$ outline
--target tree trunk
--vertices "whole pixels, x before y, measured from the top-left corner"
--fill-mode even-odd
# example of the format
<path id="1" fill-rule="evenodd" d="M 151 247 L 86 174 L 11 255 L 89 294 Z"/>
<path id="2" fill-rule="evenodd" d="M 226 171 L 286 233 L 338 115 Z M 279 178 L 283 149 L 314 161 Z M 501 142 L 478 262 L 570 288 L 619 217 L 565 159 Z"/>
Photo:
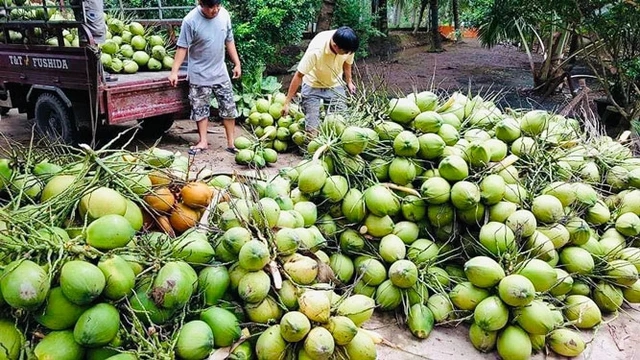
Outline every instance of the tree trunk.
<path id="1" fill-rule="evenodd" d="M 461 38 L 460 26 L 459 11 L 458 0 L 451 0 L 452 2 L 452 11 L 453 15 L 454 29 L 456 36 L 456 40 L 460 40 L 457 38 L 460 36 Z"/>
<path id="2" fill-rule="evenodd" d="M 317 26 L 316 31 L 319 32 L 331 29 L 331 26 L 334 12 L 335 4 L 335 0 L 322 0 L 322 3 L 317 21 Z"/>
<path id="3" fill-rule="evenodd" d="M 400 22 L 400 19 L 402 15 L 403 7 L 402 8 L 403 2 L 398 2 L 400 3 L 396 3 L 394 10 L 394 19 L 393 19 L 395 28 L 396 26 L 397 28 Z"/>
<path id="4" fill-rule="evenodd" d="M 378 0 L 377 5 L 377 10 L 375 14 L 377 15 L 378 29 L 381 32 L 386 35 L 388 35 L 388 0 Z"/>
<path id="5" fill-rule="evenodd" d="M 421 23 L 424 15 L 424 13 L 428 4 L 428 0 L 421 0 L 420 10 L 419 11 L 418 16 L 418 20 L 414 28 L 413 33 L 416 34 L 419 29 Z"/>
<path id="6" fill-rule="evenodd" d="M 442 47 L 441 36 L 439 32 L 438 4 L 438 0 L 429 0 L 429 7 L 431 18 L 431 29 L 433 37 L 433 51 L 441 51 Z"/>

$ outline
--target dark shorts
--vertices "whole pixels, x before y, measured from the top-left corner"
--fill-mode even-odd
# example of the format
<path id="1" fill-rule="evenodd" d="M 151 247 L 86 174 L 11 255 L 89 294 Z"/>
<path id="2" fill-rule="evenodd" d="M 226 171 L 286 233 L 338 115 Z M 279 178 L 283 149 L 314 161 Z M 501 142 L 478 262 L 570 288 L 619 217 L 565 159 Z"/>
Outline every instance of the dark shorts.
<path id="1" fill-rule="evenodd" d="M 189 97 L 191 108 L 191 119 L 197 121 L 204 119 L 208 119 L 210 115 L 210 106 L 212 92 L 218 101 L 219 116 L 224 119 L 234 119 L 238 116 L 234 99 L 233 89 L 231 82 L 225 82 L 225 83 L 208 86 L 190 84 Z"/>
<path id="2" fill-rule="evenodd" d="M 343 86 L 339 86 L 332 88 L 315 88 L 303 83 L 301 92 L 302 98 L 302 106 L 305 117 L 305 129 L 308 131 L 315 130 L 319 127 L 320 121 L 320 113 L 321 103 L 325 104 L 327 114 L 334 113 L 340 113 L 346 109 L 346 100 L 345 89 Z"/>

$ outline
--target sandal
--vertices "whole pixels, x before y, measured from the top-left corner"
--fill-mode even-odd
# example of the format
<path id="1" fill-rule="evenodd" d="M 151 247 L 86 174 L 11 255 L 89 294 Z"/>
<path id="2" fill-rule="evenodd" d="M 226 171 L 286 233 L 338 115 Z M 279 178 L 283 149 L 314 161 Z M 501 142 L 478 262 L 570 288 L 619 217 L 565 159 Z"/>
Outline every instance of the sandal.
<path id="1" fill-rule="evenodd" d="M 206 151 L 206 149 L 193 147 L 189 149 L 188 154 L 191 155 L 196 155 L 202 153 Z"/>
<path id="2" fill-rule="evenodd" d="M 225 150 L 228 152 L 233 154 L 237 154 L 238 152 L 238 150 L 234 147 L 227 147 Z"/>

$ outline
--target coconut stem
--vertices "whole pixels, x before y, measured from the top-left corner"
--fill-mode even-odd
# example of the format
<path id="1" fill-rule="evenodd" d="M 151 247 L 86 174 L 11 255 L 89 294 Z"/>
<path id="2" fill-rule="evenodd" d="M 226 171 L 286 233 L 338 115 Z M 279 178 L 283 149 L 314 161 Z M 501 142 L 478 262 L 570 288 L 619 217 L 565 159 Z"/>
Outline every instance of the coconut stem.
<path id="1" fill-rule="evenodd" d="M 272 260 L 268 265 L 269 271 L 272 277 L 274 286 L 276 290 L 280 290 L 282 287 L 282 277 L 277 265 L 275 261 Z"/>
<path id="2" fill-rule="evenodd" d="M 391 183 L 384 183 L 383 185 L 389 189 L 401 191 L 419 197 L 421 196 L 419 192 L 417 190 Z"/>
<path id="3" fill-rule="evenodd" d="M 313 160 L 318 160 L 322 155 L 329 147 L 329 144 L 325 144 L 316 150 L 313 156 Z"/>
<path id="4" fill-rule="evenodd" d="M 511 154 L 504 159 L 498 162 L 492 163 L 488 166 L 488 170 L 492 172 L 496 171 L 500 171 L 514 164 L 515 164 L 515 162 L 519 160 L 519 157 L 513 154 Z"/>

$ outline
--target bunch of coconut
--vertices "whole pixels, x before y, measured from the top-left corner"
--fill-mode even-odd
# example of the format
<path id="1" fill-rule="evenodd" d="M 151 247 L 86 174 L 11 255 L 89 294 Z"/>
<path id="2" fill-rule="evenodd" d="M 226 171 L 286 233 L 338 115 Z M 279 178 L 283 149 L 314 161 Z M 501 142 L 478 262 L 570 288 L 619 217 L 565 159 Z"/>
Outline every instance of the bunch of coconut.
<path id="1" fill-rule="evenodd" d="M 280 359 L 288 356 L 300 359 L 323 359 L 343 357 L 349 359 L 376 359 L 377 353 L 374 340 L 375 336 L 359 326 L 369 320 L 373 313 L 374 305 L 371 299 L 362 295 L 355 295 L 336 298 L 324 290 L 305 290 L 299 297 L 297 310 L 288 311 L 280 320 L 279 324 L 271 326 L 260 335 L 256 343 L 256 353 L 259 359 Z"/>
<path id="2" fill-rule="evenodd" d="M 232 193 L 231 200 L 218 208 L 217 220 L 220 227 L 226 230 L 216 248 L 217 255 L 225 262 L 233 262 L 229 269 L 230 287 L 242 302 L 248 319 L 255 323 L 268 324 L 278 320 L 280 325 L 272 326 L 263 333 L 256 344 L 256 352 L 260 358 L 281 358 L 286 352 L 307 354 L 313 358 L 329 357 L 335 354 L 348 354 L 353 358 L 375 358 L 375 345 L 372 337 L 358 327 L 370 318 L 375 306 L 373 299 L 362 295 L 340 296 L 333 290 L 335 284 L 350 280 L 331 270 L 342 260 L 350 262 L 336 254 L 329 257 L 322 249 L 328 244 L 323 234 L 327 232 L 326 225 L 318 221 L 316 204 L 298 197 L 292 197 L 291 180 L 284 176 L 278 175 L 267 181 L 258 181 L 251 185 L 234 182 L 221 176 L 215 178 L 211 182 Z M 262 229 L 256 232 L 249 229 Z"/>
<path id="3" fill-rule="evenodd" d="M 121 19 L 111 16 L 105 16 L 106 22 L 108 29 L 105 42 L 100 45 L 101 51 L 101 62 L 106 70 L 113 73 L 117 73 L 121 72 L 131 74 L 143 69 L 150 71 L 170 70 L 173 65 L 173 57 L 167 49 L 168 44 L 164 37 L 155 33 L 152 28 L 146 28 L 138 22 L 133 21 L 127 24 Z"/>
<path id="4" fill-rule="evenodd" d="M 236 157 L 237 163 L 246 163 L 251 151 L 256 152 L 252 149 L 257 141 L 252 139 L 257 137 L 264 148 L 274 150 L 278 153 L 286 152 L 303 145 L 305 139 L 304 126 L 304 116 L 296 104 L 291 104 L 289 114 L 282 116 L 282 111 L 286 98 L 284 93 L 278 92 L 274 94 L 259 98 L 252 105 L 245 122 L 247 129 L 248 135 L 239 137 L 235 140 L 234 144 L 236 148 L 241 150 Z"/>

